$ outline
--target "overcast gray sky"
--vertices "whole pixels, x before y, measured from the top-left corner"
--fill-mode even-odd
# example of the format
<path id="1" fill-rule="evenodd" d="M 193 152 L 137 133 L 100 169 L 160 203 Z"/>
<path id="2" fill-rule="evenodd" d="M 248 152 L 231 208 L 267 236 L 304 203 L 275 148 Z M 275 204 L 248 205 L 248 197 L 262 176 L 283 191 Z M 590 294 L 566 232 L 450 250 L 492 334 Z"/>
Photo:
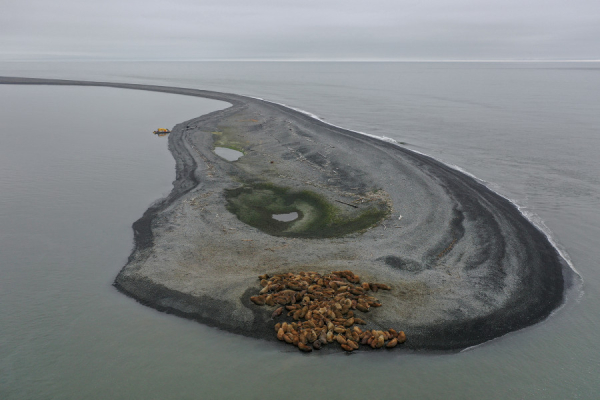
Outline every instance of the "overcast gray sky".
<path id="1" fill-rule="evenodd" d="M 357 0 L 209 0 L 0 0 L 0 60 L 37 59 L 78 59 L 203 60 L 207 59 L 362 60 L 401 60 L 600 59 L 600 0 Z"/>

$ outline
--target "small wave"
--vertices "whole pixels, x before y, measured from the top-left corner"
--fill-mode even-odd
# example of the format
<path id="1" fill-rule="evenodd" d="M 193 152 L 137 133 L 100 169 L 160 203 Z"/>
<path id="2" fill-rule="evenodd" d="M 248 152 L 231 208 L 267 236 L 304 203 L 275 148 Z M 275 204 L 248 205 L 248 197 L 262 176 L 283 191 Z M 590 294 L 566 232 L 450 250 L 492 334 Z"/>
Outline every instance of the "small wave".
<path id="1" fill-rule="evenodd" d="M 290 106 L 283 103 L 279 103 L 274 101 L 267 100 L 259 97 L 247 96 L 248 97 L 270 103 L 285 107 L 318 120 L 328 125 L 341 129 L 356 133 L 373 138 L 398 145 L 399 145 L 399 142 L 392 138 L 384 136 L 379 136 L 367 133 L 346 128 L 332 123 L 327 121 L 315 114 L 302 109 Z"/>
<path id="2" fill-rule="evenodd" d="M 573 272 L 578 276 L 580 280 L 583 280 L 580 273 L 575 267 L 569 255 L 563 247 L 557 243 L 552 234 L 552 232 L 547 226 L 542 218 L 533 211 L 528 210 L 526 206 L 522 206 L 515 201 L 493 189 L 491 183 L 477 177 L 473 174 L 460 167 L 453 164 L 443 163 L 446 165 L 474 179 L 499 196 L 505 199 L 515 206 L 520 213 L 534 226 L 541 232 L 543 233 L 551 244 Z"/>
<path id="3" fill-rule="evenodd" d="M 545 224 L 541 217 L 521 206 L 515 201 L 498 192 L 492 188 L 490 183 L 480 178 L 460 167 L 456 165 L 450 164 L 436 159 L 439 162 L 472 178 L 482 184 L 491 191 L 513 204 L 522 215 L 535 227 L 544 234 L 550 243 L 569 267 L 577 276 L 582 283 L 583 281 L 582 275 L 578 272 L 566 250 L 555 241 L 550 230 Z M 434 157 L 422 152 L 402 146 L 395 139 L 384 136 L 379 136 L 359 131 L 346 128 L 329 122 L 315 114 L 299 108 L 253 96 L 245 96 L 247 97 L 282 106 L 313 118 L 328 125 L 355 133 L 373 138 L 401 147 L 405 150 L 409 151 L 435 159 Z M 582 288 L 577 302 L 583 294 Z"/>

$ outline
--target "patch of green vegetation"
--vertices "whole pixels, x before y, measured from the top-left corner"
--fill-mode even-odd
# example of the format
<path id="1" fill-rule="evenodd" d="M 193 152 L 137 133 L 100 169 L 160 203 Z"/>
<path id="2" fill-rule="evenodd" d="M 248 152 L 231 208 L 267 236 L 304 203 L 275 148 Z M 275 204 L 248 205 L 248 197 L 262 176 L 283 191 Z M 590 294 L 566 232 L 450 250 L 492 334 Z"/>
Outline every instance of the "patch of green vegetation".
<path id="1" fill-rule="evenodd" d="M 269 234 L 277 236 L 309 238 L 321 238 L 338 237 L 370 228 L 378 223 L 389 214 L 389 209 L 386 203 L 382 201 L 373 201 L 371 206 L 365 209 L 343 210 L 318 194 L 307 190 L 299 191 L 266 183 L 260 183 L 226 191 L 227 209 L 236 215 L 240 220 Z M 272 214 L 285 214 L 295 212 L 300 215 L 296 220 L 287 222 L 278 221 L 272 218 Z"/>
<path id="2" fill-rule="evenodd" d="M 227 148 L 238 151 L 244 153 L 244 145 L 241 141 L 236 138 L 232 129 L 227 127 L 221 129 L 221 131 L 217 131 L 211 132 L 213 136 L 213 147 L 222 147 Z"/>

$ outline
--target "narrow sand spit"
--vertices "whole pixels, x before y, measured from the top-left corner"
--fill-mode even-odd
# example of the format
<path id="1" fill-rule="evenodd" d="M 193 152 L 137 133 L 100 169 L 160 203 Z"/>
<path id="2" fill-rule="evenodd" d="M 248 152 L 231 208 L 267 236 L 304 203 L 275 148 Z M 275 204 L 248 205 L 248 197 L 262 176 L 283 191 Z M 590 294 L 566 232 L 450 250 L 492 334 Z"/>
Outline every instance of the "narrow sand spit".
<path id="1" fill-rule="evenodd" d="M 200 90 L 129 84 L 0 77 L 1 84 L 30 84 L 100 86 L 154 91 L 202 97 L 228 102 L 233 106 L 177 125 L 169 136 L 169 148 L 176 161 L 177 175 L 171 195 L 150 207 L 134 225 L 135 248 L 114 284 L 122 292 L 151 307 L 251 337 L 275 340 L 270 308 L 253 306 L 249 298 L 257 293 L 258 275 L 312 270 L 322 274 L 337 270 L 352 270 L 365 281 L 390 283 L 392 290 L 377 293 L 384 306 L 363 315 L 369 329 L 404 329 L 408 338 L 404 348 L 436 350 L 457 350 L 472 346 L 543 320 L 563 302 L 565 290 L 572 278 L 570 269 L 543 233 L 537 229 L 508 201 L 472 178 L 433 159 L 393 144 L 336 127 L 284 106 L 242 96 Z M 245 155 L 232 163 L 214 154 L 214 146 L 241 150 Z M 279 221 L 271 215 L 298 213 L 294 221 Z"/>

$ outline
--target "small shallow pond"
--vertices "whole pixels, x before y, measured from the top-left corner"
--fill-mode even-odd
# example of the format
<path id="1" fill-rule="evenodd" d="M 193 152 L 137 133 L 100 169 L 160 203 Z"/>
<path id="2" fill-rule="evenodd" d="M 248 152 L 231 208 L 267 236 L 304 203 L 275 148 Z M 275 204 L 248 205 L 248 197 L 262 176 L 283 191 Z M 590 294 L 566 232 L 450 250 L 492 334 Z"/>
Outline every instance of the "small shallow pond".
<path id="1" fill-rule="evenodd" d="M 273 213 L 272 218 L 278 221 L 285 222 L 289 222 L 298 219 L 299 215 L 297 212 L 290 212 L 292 213 L 280 214 L 274 214 Z"/>
<path id="2" fill-rule="evenodd" d="M 219 156 L 227 160 L 228 161 L 235 161 L 237 160 L 244 155 L 242 152 L 228 148 L 222 147 L 215 147 L 215 153 Z"/>

